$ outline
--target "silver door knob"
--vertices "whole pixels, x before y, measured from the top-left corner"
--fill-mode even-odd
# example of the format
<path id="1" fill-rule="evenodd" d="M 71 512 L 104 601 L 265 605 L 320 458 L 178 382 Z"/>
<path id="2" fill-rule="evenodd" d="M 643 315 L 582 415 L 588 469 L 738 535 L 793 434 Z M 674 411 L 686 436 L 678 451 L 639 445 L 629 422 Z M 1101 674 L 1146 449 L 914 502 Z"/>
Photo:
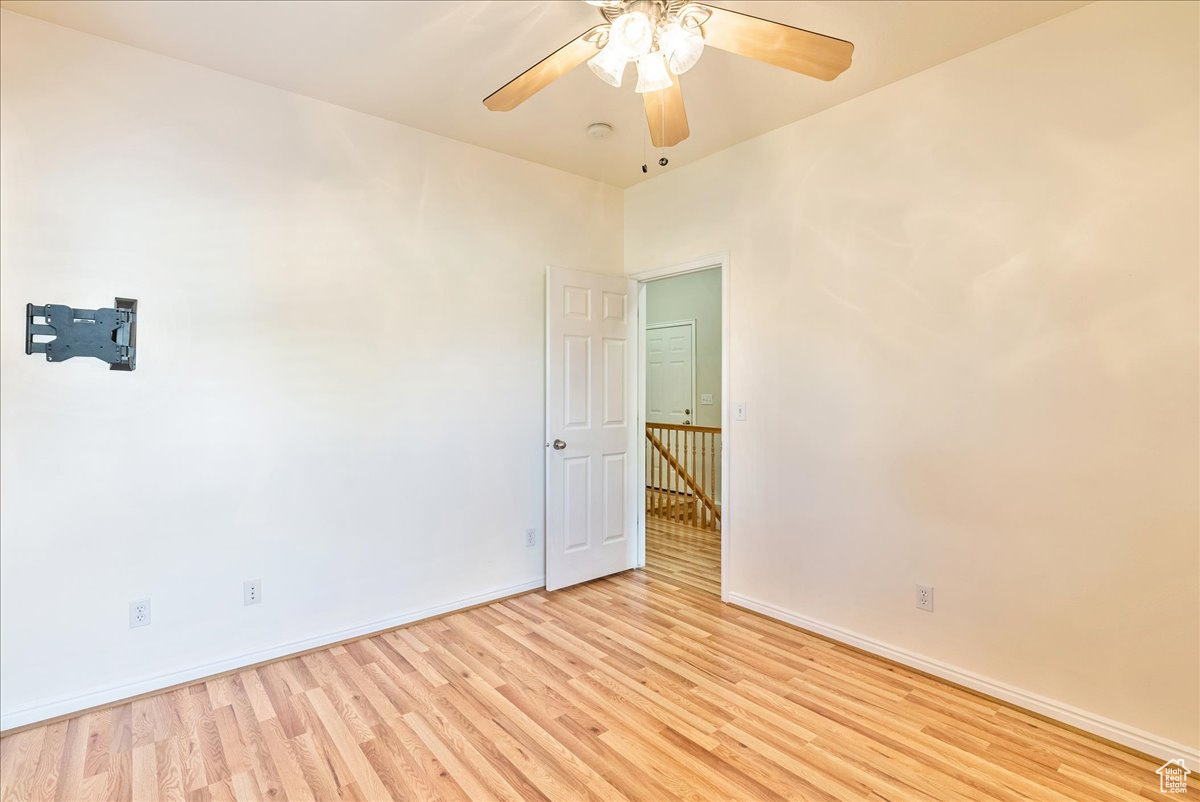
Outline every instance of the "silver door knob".
<path id="1" fill-rule="evenodd" d="M 553 448 L 556 450 L 562 450 L 566 448 L 566 443 L 560 439 L 555 439 L 553 443 Z"/>

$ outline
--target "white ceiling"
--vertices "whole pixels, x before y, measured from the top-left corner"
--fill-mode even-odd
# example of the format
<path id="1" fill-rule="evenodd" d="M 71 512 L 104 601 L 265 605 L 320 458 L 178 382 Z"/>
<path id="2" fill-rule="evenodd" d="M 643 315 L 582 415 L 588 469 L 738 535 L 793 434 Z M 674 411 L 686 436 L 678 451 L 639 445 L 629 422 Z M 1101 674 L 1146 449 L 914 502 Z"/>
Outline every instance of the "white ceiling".
<path id="1" fill-rule="evenodd" d="M 595 9 L 577 0 L 554 2 L 495 0 L 472 2 L 382 2 L 367 0 L 178 0 L 169 3 L 132 0 L 1 0 L 0 5 L 11 10 L 623 187 L 660 173 L 657 151 L 649 150 L 650 174 L 642 175 L 643 150 L 649 148 L 640 96 L 632 90 L 631 69 L 622 88 L 611 88 L 581 66 L 509 113 L 488 112 L 481 103 L 484 97 L 553 50 L 602 20 Z M 667 153 L 674 168 L 912 74 L 1082 6 L 1087 0 L 877 0 L 802 2 L 727 0 L 714 4 L 853 41 L 856 47 L 852 66 L 840 78 L 827 83 L 710 48 L 682 81 L 692 136 Z M 601 120 L 616 130 L 608 140 L 592 140 L 584 134 L 588 124 Z"/>

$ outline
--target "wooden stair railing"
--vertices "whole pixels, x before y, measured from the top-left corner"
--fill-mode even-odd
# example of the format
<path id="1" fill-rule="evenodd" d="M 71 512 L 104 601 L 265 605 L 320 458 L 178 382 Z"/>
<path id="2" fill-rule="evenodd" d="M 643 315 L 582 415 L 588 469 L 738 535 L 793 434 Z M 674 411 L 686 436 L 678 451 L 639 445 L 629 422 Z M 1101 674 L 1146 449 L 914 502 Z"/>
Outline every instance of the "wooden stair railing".
<path id="1" fill-rule="evenodd" d="M 646 423 L 646 435 L 648 443 L 646 481 L 646 511 L 648 516 L 690 524 L 705 529 L 719 529 L 721 517 L 720 507 L 715 500 L 718 483 L 717 472 L 720 428 L 660 423 Z"/>

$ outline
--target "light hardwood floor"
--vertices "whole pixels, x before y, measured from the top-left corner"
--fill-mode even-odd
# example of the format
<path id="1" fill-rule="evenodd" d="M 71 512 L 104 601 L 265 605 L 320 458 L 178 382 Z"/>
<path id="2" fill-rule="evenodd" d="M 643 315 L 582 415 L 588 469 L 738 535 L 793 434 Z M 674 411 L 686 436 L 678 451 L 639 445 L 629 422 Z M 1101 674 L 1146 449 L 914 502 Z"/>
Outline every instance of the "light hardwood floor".
<path id="1" fill-rule="evenodd" d="M 668 800 L 889 799 L 1161 799 L 1153 761 L 746 611 L 722 605 L 710 589 L 716 578 L 695 553 L 678 552 L 680 558 L 551 594 L 536 592 L 22 732 L 0 739 L 0 799 L 7 800 L 338 800 Z M 658 539 L 655 548 L 668 557 L 687 533 Z"/>
<path id="2" fill-rule="evenodd" d="M 649 574 L 668 583 L 693 587 L 720 596 L 720 560 L 721 554 L 720 533 L 701 529 L 685 524 L 647 518 L 646 525 L 646 565 L 644 570 Z"/>

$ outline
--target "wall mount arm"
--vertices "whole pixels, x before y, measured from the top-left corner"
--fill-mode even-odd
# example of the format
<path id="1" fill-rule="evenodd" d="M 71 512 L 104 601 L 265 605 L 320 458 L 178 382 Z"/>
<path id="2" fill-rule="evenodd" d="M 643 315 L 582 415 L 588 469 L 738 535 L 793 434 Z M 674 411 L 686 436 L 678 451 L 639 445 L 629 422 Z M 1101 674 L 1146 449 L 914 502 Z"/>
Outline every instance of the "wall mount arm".
<path id="1" fill-rule="evenodd" d="M 82 309 L 52 304 L 41 306 L 26 304 L 26 354 L 44 353 L 48 362 L 60 362 L 75 357 L 94 357 L 110 364 L 110 370 L 133 371 L 136 365 L 137 299 L 115 298 L 114 308 Z M 34 336 L 54 336 L 51 340 L 34 342 Z"/>

